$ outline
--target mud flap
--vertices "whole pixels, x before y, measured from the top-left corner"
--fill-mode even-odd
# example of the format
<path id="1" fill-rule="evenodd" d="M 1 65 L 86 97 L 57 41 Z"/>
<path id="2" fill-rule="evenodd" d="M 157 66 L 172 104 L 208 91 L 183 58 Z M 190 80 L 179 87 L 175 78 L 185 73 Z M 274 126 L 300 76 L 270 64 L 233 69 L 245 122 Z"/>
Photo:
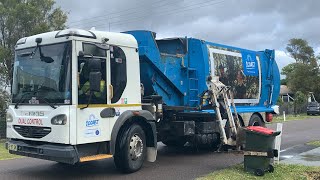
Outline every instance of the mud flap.
<path id="1" fill-rule="evenodd" d="M 146 161 L 147 160 L 149 162 L 155 162 L 156 161 L 157 153 L 157 149 L 154 147 L 147 147 Z"/>

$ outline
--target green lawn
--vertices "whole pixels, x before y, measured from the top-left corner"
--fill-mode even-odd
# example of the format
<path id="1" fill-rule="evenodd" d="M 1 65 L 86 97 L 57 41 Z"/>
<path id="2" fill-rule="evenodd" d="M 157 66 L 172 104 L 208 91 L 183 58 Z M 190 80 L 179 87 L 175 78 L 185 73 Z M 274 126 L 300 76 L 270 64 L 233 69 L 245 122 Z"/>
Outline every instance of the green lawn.
<path id="1" fill-rule="evenodd" d="M 18 158 L 22 156 L 13 155 L 8 152 L 9 151 L 5 149 L 5 143 L 4 145 L 5 140 L 0 140 L 0 160 L 4 160 Z"/>
<path id="2" fill-rule="evenodd" d="M 320 116 L 309 116 L 306 114 L 301 114 L 293 115 L 289 114 L 291 115 L 286 115 L 286 121 L 299 120 L 303 120 L 309 118 L 320 118 Z M 274 116 L 272 123 L 275 123 L 284 122 L 284 120 L 283 115 L 278 115 L 280 116 Z"/>
<path id="3" fill-rule="evenodd" d="M 214 172 L 203 177 L 198 178 L 198 180 L 253 180 L 257 180 L 255 179 L 263 180 L 267 180 L 271 179 L 278 180 L 297 180 L 320 179 L 320 167 L 310 167 L 298 165 L 290 165 L 280 164 L 275 166 L 275 170 L 274 173 L 266 173 L 264 176 L 260 177 L 254 175 L 250 173 L 244 171 L 243 165 L 238 165 L 225 169 L 217 171 Z"/>
<path id="4" fill-rule="evenodd" d="M 307 145 L 316 146 L 316 147 L 320 147 L 320 141 L 318 140 L 316 141 L 312 141 L 307 143 Z"/>

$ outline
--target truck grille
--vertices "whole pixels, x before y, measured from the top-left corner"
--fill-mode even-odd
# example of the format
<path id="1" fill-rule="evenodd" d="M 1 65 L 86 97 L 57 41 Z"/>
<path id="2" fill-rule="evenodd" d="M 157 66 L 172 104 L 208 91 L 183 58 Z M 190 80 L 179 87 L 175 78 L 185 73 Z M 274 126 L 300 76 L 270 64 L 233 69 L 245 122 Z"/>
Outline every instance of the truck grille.
<path id="1" fill-rule="evenodd" d="M 49 127 L 44 127 L 28 126 L 24 126 L 14 125 L 14 127 L 15 131 L 19 133 L 22 136 L 28 138 L 40 138 L 44 137 L 50 133 L 51 132 L 51 128 Z"/>

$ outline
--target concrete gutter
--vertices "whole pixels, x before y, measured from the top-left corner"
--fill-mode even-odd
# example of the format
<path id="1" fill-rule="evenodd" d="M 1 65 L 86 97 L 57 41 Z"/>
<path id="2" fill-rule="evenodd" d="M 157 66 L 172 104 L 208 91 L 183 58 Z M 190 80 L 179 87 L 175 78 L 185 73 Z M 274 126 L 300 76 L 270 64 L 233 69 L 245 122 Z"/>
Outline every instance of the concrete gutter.
<path id="1" fill-rule="evenodd" d="M 302 153 L 298 155 L 294 156 L 291 158 L 286 159 L 281 161 L 281 163 L 290 164 L 295 164 L 309 166 L 320 166 L 320 147 L 319 147 L 312 150 L 305 152 Z"/>

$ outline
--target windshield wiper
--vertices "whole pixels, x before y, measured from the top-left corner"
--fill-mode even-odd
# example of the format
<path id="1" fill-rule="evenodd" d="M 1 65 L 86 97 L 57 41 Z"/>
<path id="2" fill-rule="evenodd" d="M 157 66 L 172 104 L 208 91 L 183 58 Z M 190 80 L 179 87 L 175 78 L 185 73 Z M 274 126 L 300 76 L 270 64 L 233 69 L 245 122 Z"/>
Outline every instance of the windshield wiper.
<path id="1" fill-rule="evenodd" d="M 32 94 L 33 95 L 34 95 L 40 91 L 38 90 L 34 91 L 31 91 L 25 92 L 25 95 L 24 93 L 15 105 L 15 109 L 18 109 L 18 105 L 23 101 L 26 99 L 26 95 Z M 58 108 L 53 105 L 55 104 L 50 103 L 48 100 L 48 99 L 40 97 L 36 97 L 42 100 L 48 105 L 54 109 Z"/>
<path id="2" fill-rule="evenodd" d="M 46 98 L 39 97 L 41 98 L 37 97 L 42 100 L 48 105 L 54 109 L 58 108 L 53 105 L 55 104 L 50 103 L 48 99 Z"/>
<path id="3" fill-rule="evenodd" d="M 20 99 L 19 99 L 15 105 L 15 109 L 18 109 L 18 105 L 23 101 L 27 98 L 25 98 L 26 96 L 27 95 L 28 95 L 32 93 L 34 93 L 33 96 L 36 92 L 37 94 L 37 91 L 27 91 L 29 92 L 24 92 L 26 93 L 22 95 Z"/>

